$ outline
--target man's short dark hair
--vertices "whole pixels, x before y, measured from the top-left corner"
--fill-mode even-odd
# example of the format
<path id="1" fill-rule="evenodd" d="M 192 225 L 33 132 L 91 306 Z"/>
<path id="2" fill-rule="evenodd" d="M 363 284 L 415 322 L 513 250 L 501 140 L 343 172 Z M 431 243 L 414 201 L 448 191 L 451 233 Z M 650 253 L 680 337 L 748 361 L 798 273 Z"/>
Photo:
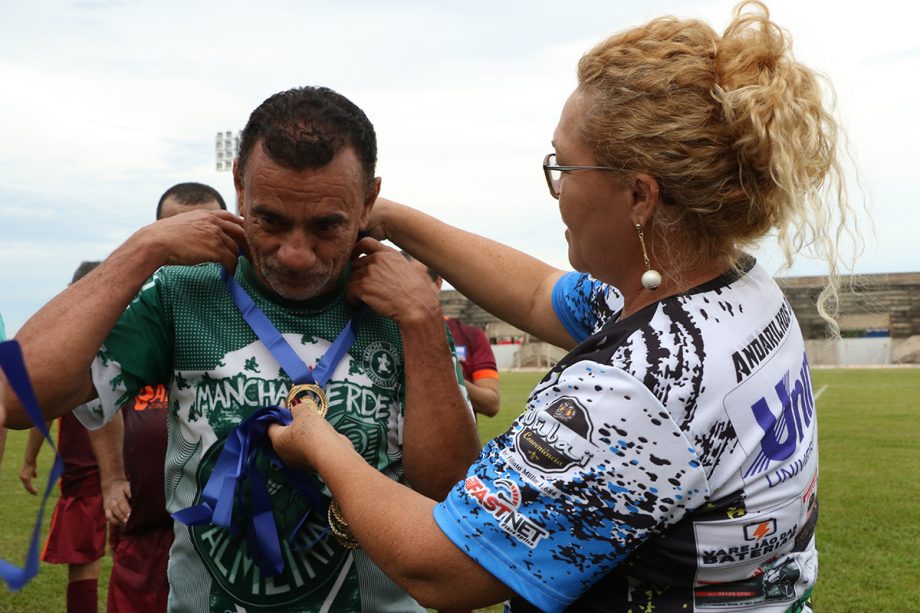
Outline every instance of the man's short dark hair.
<path id="1" fill-rule="evenodd" d="M 363 111 L 344 96 L 328 88 L 307 86 L 283 91 L 268 98 L 252 113 L 241 135 L 238 162 L 239 177 L 243 178 L 246 165 L 256 143 L 261 139 L 263 150 L 273 162 L 288 169 L 297 170 L 322 167 L 329 163 L 339 151 L 349 146 L 353 147 L 361 163 L 367 179 L 367 189 L 371 189 L 374 180 L 377 151 L 376 135 L 373 126 Z"/>
<path id="2" fill-rule="evenodd" d="M 156 218 L 158 221 L 161 217 L 163 204 L 170 196 L 183 205 L 193 206 L 216 200 L 222 210 L 227 210 L 226 204 L 219 192 L 215 189 L 205 184 L 194 182 L 186 182 L 174 185 L 164 192 L 158 203 L 156 211 Z"/>
<path id="3" fill-rule="evenodd" d="M 99 261 L 82 261 L 74 273 L 71 282 L 71 284 L 75 283 L 102 263 Z"/>

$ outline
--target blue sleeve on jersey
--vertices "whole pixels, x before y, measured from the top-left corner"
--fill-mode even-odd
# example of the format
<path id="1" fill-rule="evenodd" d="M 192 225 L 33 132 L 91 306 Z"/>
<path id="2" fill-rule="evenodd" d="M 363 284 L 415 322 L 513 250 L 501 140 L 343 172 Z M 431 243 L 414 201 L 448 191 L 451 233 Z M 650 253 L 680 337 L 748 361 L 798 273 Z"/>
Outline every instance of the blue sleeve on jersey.
<path id="1" fill-rule="evenodd" d="M 613 315 L 622 308 L 622 298 L 618 291 L 584 273 L 569 272 L 562 276 L 555 284 L 552 291 L 552 304 L 558 319 L 576 342 L 581 342 L 597 331 Z"/>

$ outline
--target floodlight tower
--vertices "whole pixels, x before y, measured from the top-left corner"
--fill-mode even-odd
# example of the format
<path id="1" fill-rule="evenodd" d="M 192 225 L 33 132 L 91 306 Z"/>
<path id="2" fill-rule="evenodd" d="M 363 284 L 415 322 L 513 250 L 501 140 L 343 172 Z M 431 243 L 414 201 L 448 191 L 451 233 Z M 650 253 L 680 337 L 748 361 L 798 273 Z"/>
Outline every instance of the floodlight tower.
<path id="1" fill-rule="evenodd" d="M 233 166 L 233 161 L 237 156 L 239 152 L 240 132 L 238 132 L 234 135 L 232 131 L 228 130 L 223 132 L 219 131 L 216 134 L 215 148 L 216 158 L 216 171 L 231 171 Z"/>

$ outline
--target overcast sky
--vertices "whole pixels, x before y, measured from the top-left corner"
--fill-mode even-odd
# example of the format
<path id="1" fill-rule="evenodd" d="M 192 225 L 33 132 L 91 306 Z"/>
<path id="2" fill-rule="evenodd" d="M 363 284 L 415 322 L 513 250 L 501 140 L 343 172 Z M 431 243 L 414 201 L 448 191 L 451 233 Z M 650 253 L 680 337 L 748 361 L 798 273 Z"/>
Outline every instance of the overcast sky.
<path id="1" fill-rule="evenodd" d="M 605 36 L 663 14 L 698 17 L 722 30 L 729 20 L 733 1 L 568 2 L 309 2 L 64 1 L 0 2 L 0 311 L 13 334 L 32 313 L 66 285 L 80 260 L 102 259 L 136 229 L 152 221 L 160 193 L 178 181 L 198 181 L 214 185 L 233 206 L 231 174 L 215 171 L 214 133 L 242 128 L 250 112 L 270 94 L 298 85 L 327 85 L 342 92 L 365 110 L 377 129 L 383 195 L 415 205 L 465 228 L 514 245 L 557 266 L 568 267 L 563 229 L 539 168 L 564 101 L 575 85 L 575 66 L 581 54 Z M 920 44 L 915 33 L 920 11 L 916 4 L 882 0 L 845 7 L 840 2 L 786 0 L 769 2 L 775 20 L 792 32 L 797 58 L 830 76 L 871 205 L 877 236 L 856 266 L 860 273 L 920 271 L 920 209 L 913 182 L 918 174 Z M 820 274 L 821 265 L 801 258 L 791 274 Z M 779 266 L 774 249 L 767 244 L 759 255 L 773 271 Z"/>

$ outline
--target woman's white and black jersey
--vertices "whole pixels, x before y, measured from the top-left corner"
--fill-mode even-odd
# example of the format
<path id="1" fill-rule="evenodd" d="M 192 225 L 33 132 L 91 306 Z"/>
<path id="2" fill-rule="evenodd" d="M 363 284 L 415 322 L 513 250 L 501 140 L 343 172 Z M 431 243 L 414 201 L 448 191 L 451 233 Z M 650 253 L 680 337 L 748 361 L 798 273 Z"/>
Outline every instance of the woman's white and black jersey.
<path id="1" fill-rule="evenodd" d="M 813 393 L 800 330 L 786 299 L 771 277 L 751 260 L 742 274 L 723 276 L 686 293 L 664 299 L 624 319 L 617 318 L 623 302 L 618 292 L 585 275 L 567 274 L 556 285 L 553 302 L 561 322 L 580 343 L 532 391 L 525 411 L 506 432 L 489 443 L 466 477 L 435 510 L 436 522 L 454 543 L 521 596 L 512 602 L 512 610 L 579 611 L 783 611 L 804 609 L 818 572 L 813 530 L 817 519 L 817 436 Z"/>

